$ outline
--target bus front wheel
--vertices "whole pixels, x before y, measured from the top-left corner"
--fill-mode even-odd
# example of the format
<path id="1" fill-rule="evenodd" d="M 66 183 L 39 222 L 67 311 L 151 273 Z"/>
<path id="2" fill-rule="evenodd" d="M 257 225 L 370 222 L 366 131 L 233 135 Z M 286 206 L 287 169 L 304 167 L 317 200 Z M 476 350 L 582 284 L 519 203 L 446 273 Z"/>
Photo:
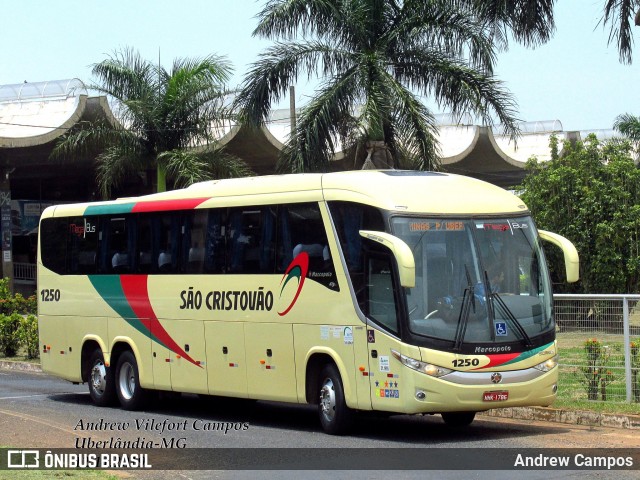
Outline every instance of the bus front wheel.
<path id="1" fill-rule="evenodd" d="M 113 372 L 111 368 L 106 366 L 103 355 L 100 349 L 97 349 L 92 352 L 89 362 L 90 368 L 88 382 L 90 396 L 94 404 L 102 407 L 114 405 L 116 399 L 115 384 L 113 377 Z"/>
<path id="2" fill-rule="evenodd" d="M 340 375 L 336 367 L 330 364 L 325 366 L 320 374 L 319 393 L 319 403 L 318 407 L 320 422 L 323 429 L 327 434 L 338 435 L 345 433 L 352 424 L 353 417 L 353 413 L 346 403 Z"/>
<path id="3" fill-rule="evenodd" d="M 148 391 L 140 386 L 138 369 L 135 357 L 131 351 L 124 351 L 118 359 L 115 380 L 117 395 L 122 408 L 126 410 L 137 410 L 143 407 L 147 401 Z"/>
<path id="4" fill-rule="evenodd" d="M 446 425 L 453 427 L 465 427 L 471 424 L 475 417 L 476 412 L 448 412 L 446 413 L 442 413 L 441 415 Z"/>

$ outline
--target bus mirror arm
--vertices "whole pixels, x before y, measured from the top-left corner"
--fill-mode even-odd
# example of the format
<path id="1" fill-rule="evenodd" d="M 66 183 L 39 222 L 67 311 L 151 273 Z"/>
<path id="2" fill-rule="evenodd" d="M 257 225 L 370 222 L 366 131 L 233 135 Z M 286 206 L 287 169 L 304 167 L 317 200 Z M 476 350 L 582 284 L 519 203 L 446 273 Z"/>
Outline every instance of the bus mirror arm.
<path id="1" fill-rule="evenodd" d="M 384 246 L 391 251 L 396 261 L 398 268 L 401 287 L 411 288 L 415 287 L 415 262 L 413 254 L 410 247 L 402 240 L 388 233 L 376 231 L 359 230 L 359 233 L 362 237 L 380 244 Z"/>
<path id="2" fill-rule="evenodd" d="M 539 230 L 538 233 L 543 240 L 548 241 L 556 245 L 562 249 L 564 255 L 566 275 L 568 284 L 579 280 L 579 255 L 574 245 L 567 239 L 561 235 L 543 230 Z"/>

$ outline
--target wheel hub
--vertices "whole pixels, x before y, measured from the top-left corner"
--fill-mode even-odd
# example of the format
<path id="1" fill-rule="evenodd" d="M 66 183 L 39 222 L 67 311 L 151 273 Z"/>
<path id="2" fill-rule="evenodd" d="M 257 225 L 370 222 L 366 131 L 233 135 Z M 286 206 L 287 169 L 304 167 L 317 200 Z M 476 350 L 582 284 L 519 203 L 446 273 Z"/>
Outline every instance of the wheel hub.
<path id="1" fill-rule="evenodd" d="M 334 387 L 331 379 L 327 379 L 324 383 L 321 389 L 320 394 L 320 406 L 323 414 L 328 420 L 332 420 L 335 415 L 335 408 L 336 404 Z"/>
<path id="2" fill-rule="evenodd" d="M 97 362 L 93 367 L 91 371 L 91 381 L 92 387 L 98 394 L 103 394 L 106 388 L 106 368 L 102 362 Z"/>

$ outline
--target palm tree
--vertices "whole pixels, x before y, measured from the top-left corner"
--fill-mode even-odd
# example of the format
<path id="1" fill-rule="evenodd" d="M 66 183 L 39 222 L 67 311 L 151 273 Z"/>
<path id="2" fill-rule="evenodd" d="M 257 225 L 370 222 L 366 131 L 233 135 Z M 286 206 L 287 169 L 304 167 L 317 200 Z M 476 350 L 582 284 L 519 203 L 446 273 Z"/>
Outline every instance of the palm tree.
<path id="1" fill-rule="evenodd" d="M 432 96 L 439 104 L 457 115 L 471 111 L 487 123 L 493 123 L 493 116 L 502 123 L 506 132 L 514 136 L 518 133 L 512 97 L 492 74 L 495 54 L 492 36 L 495 32 L 488 23 L 478 21 L 476 1 L 407 0 L 271 0 L 259 15 L 259 23 L 253 35 L 283 40 L 268 48 L 250 70 L 237 99 L 243 121 L 259 125 L 267 119 L 272 103 L 280 99 L 303 70 L 310 77 L 318 73 L 323 80 L 314 97 L 299 115 L 296 126 L 281 156 L 279 168 L 293 172 L 326 170 L 339 141 L 343 148 L 368 153 L 367 163 L 379 167 L 401 167 L 432 169 L 438 168 L 435 118 L 418 96 Z M 499 18 L 493 26 L 505 21 Z"/>
<path id="2" fill-rule="evenodd" d="M 632 64 L 632 50 L 633 42 L 631 28 L 632 30 L 632 18 L 636 26 L 640 26 L 640 0 L 605 0 L 604 10 L 604 14 L 601 20 L 604 24 L 610 24 L 609 44 L 612 40 L 617 44 L 620 62 L 627 64 Z"/>
<path id="3" fill-rule="evenodd" d="M 496 31 L 495 39 L 499 44 L 506 45 L 507 33 L 511 32 L 516 40 L 526 45 L 533 45 L 548 42 L 555 29 L 553 9 L 556 0 L 456 0 L 465 3 L 472 3 L 480 12 L 480 17 L 486 20 Z M 608 43 L 615 42 L 619 53 L 620 62 L 627 64 L 632 64 L 632 21 L 636 26 L 640 26 L 640 0 L 604 0 L 603 15 L 599 22 L 610 27 Z"/>
<path id="4" fill-rule="evenodd" d="M 116 101 L 118 122 L 103 121 L 95 123 L 85 123 L 62 138 L 51 154 L 55 157 L 79 157 L 91 152 L 97 153 L 97 180 L 102 194 L 106 199 L 110 196 L 112 188 L 117 187 L 129 174 L 155 169 L 157 173 L 157 191 L 165 191 L 167 176 L 176 187 L 215 177 L 243 176 L 251 173 L 246 165 L 227 154 L 217 144 L 213 136 L 214 123 L 229 117 L 222 104 L 226 93 L 222 84 L 229 78 L 230 67 L 224 58 L 212 55 L 200 60 L 180 59 L 175 60 L 171 71 L 142 59 L 136 51 L 125 49 L 94 65 L 92 71 L 100 83 L 91 87 Z"/>
<path id="5" fill-rule="evenodd" d="M 640 118 L 628 113 L 622 114 L 617 117 L 614 123 L 614 129 L 621 133 L 632 145 L 632 147 L 635 152 L 637 159 L 640 155 Z"/>

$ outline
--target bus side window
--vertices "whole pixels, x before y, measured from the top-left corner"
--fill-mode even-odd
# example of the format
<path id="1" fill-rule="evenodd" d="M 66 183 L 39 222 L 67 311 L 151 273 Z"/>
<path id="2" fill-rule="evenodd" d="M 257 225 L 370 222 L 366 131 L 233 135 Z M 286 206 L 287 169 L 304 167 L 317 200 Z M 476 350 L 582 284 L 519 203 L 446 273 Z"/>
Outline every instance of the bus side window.
<path id="1" fill-rule="evenodd" d="M 306 253 L 308 260 L 308 277 L 328 288 L 335 291 L 339 291 L 339 287 L 334 266 L 333 259 L 320 209 L 318 203 L 307 203 L 303 204 L 292 204 L 280 207 L 279 218 L 277 265 L 277 273 L 283 273 L 295 258 L 302 253 Z"/>
<path id="2" fill-rule="evenodd" d="M 159 273 L 178 273 L 182 232 L 181 216 L 179 212 L 169 212 L 157 218 L 157 229 L 159 229 L 158 240 L 159 241 L 157 262 Z"/>
<path id="3" fill-rule="evenodd" d="M 206 231 L 204 243 L 204 272 L 209 273 L 224 273 L 225 269 L 225 233 L 226 229 L 225 222 L 226 219 L 225 210 L 217 209 L 212 209 L 207 212 L 207 217 Z"/>
<path id="4" fill-rule="evenodd" d="M 250 274 L 255 273 L 273 273 L 275 264 L 275 210 L 271 207 L 246 207 L 231 210 L 229 219 L 228 246 L 228 258 L 229 272 Z"/>
<path id="5" fill-rule="evenodd" d="M 359 230 L 387 231 L 382 215 L 378 209 L 365 205 L 348 202 L 337 202 L 329 202 L 330 211 L 338 235 L 338 239 L 347 265 L 347 269 L 356 293 L 360 291 L 365 285 L 363 274 L 365 270 L 362 240 Z"/>
<path id="6" fill-rule="evenodd" d="M 40 241 L 41 261 L 46 268 L 53 271 L 58 274 L 66 274 L 67 240 L 70 235 L 68 218 L 48 218 L 42 220 L 39 231 Z"/>
<path id="7" fill-rule="evenodd" d="M 118 274 L 129 273 L 132 271 L 134 244 L 135 240 L 134 229 L 131 228 L 131 222 L 134 218 L 117 217 L 108 219 L 106 223 L 106 227 L 108 231 L 106 238 L 107 243 L 105 265 L 107 271 Z"/>
<path id="8" fill-rule="evenodd" d="M 289 230 L 282 237 L 288 245 L 279 253 L 285 257 L 277 262 L 279 267 L 286 268 L 295 257 L 304 251 L 309 257 L 309 272 L 322 272 L 333 269 L 330 251 L 324 226 L 318 204 L 296 204 L 281 208 L 286 211 L 284 226 Z"/>
<path id="9" fill-rule="evenodd" d="M 139 216 L 137 240 L 138 262 L 138 267 L 137 271 L 140 273 L 147 274 L 154 272 L 153 263 L 153 243 L 152 241 L 153 237 L 152 224 L 150 216 L 144 214 Z"/>
<path id="10" fill-rule="evenodd" d="M 67 267 L 67 274 L 73 274 L 84 275 L 97 273 L 97 263 L 98 231 L 96 227 L 98 221 L 98 217 L 75 217 L 70 219 L 69 224 L 68 248 L 69 256 L 69 264 Z"/>
<path id="11" fill-rule="evenodd" d="M 192 212 L 188 212 L 185 217 L 183 244 L 183 265 L 186 265 L 185 272 L 193 274 L 203 273 L 205 251 L 204 242 L 204 237 L 206 229 L 207 217 L 207 212 L 203 210 L 197 210 Z"/>

